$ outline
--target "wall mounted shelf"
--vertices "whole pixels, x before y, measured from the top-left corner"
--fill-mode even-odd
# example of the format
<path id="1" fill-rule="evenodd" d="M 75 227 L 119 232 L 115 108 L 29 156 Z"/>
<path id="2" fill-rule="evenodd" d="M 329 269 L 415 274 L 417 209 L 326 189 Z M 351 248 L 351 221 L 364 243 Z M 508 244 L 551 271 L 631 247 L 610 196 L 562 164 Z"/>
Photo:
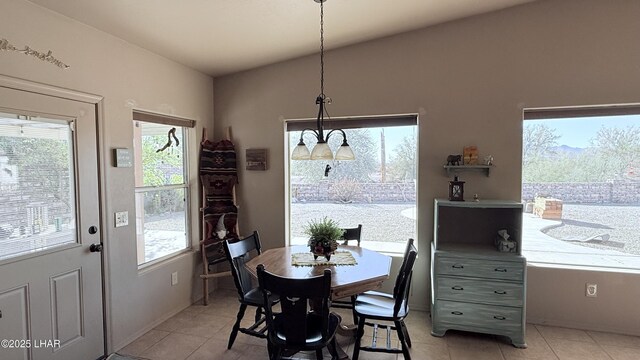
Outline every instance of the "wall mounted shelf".
<path id="1" fill-rule="evenodd" d="M 489 177 L 491 168 L 494 167 L 491 165 L 444 165 L 444 169 L 446 170 L 448 178 L 455 174 L 466 171 L 481 171 L 485 173 L 487 177 Z"/>

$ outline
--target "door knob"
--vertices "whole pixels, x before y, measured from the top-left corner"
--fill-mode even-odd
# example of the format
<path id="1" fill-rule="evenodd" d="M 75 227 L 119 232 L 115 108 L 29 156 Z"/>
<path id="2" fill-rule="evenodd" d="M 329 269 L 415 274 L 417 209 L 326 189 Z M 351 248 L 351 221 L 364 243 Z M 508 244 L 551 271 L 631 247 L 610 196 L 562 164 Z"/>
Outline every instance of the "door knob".
<path id="1" fill-rule="evenodd" d="M 88 230 L 89 234 L 93 234 L 92 235 L 97 233 L 98 229 L 96 226 L 90 226 Z"/>
<path id="2" fill-rule="evenodd" d="M 89 249 L 91 253 L 92 252 L 101 252 L 103 248 L 103 245 L 101 244 L 91 244 Z"/>

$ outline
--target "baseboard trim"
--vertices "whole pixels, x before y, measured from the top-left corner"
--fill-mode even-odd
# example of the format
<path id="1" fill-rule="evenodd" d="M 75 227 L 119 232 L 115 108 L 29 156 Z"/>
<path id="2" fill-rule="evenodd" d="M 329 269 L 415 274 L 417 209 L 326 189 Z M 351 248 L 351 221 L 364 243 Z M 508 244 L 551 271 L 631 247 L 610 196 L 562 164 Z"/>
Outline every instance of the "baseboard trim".
<path id="1" fill-rule="evenodd" d="M 582 322 L 566 321 L 554 319 L 550 319 L 534 317 L 527 317 L 527 323 L 538 325 L 542 325 L 553 326 L 577 329 L 591 331 L 607 332 L 635 336 L 640 336 L 640 329 L 636 328 L 627 328 Z"/>

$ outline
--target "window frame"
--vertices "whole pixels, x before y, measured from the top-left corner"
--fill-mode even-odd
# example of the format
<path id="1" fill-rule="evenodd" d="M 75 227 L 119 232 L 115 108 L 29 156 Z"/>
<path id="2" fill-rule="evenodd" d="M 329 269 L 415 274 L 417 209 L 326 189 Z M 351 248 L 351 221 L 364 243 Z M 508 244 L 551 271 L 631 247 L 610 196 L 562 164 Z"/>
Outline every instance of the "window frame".
<path id="1" fill-rule="evenodd" d="M 560 121 L 575 118 L 606 117 L 612 117 L 629 115 L 634 116 L 640 116 L 640 104 L 617 104 L 613 105 L 587 106 L 570 106 L 542 108 L 524 108 L 522 114 L 522 148 L 523 152 L 521 156 L 522 165 L 521 172 L 521 201 L 525 201 L 523 197 L 524 193 L 524 134 L 525 124 L 527 121 L 544 120 L 555 120 Z M 547 267 L 562 269 L 585 269 L 618 273 L 640 273 L 640 268 L 636 268 L 627 266 L 609 266 L 605 264 L 582 264 L 567 262 L 559 262 L 551 260 L 546 261 L 544 260 L 528 259 L 528 262 L 536 266 Z M 605 257 L 614 255 L 608 254 L 601 254 L 597 256 Z M 640 255 L 636 255 L 631 253 L 626 254 L 633 257 L 640 257 Z M 629 205 L 625 203 L 620 203 L 616 205 L 624 206 Z M 522 255 L 527 256 L 525 248 Z M 527 237 L 534 237 L 532 233 Z"/>
<path id="2" fill-rule="evenodd" d="M 345 130 L 352 129 L 382 128 L 404 126 L 415 126 L 416 144 L 415 164 L 416 168 L 415 180 L 415 213 L 414 238 L 417 246 L 419 242 L 419 229 L 417 215 L 419 212 L 419 170 L 419 123 L 418 114 L 397 114 L 395 115 L 382 115 L 347 117 L 325 118 L 323 122 L 325 129 L 332 129 L 337 128 Z M 290 169 L 291 155 L 291 132 L 301 131 L 307 128 L 316 129 L 318 120 L 309 118 L 304 119 L 285 119 L 283 128 L 284 132 L 285 150 L 285 164 L 284 168 L 285 176 L 285 244 L 288 246 L 298 244 L 292 242 L 291 223 L 291 173 Z M 391 256 L 402 256 L 407 243 L 397 243 L 397 250 L 381 250 L 379 251 Z M 362 243 L 366 246 L 366 238 Z M 304 161 L 316 161 L 314 160 L 301 160 Z"/>
<path id="3" fill-rule="evenodd" d="M 143 270 L 150 267 L 174 258 L 185 253 L 193 251 L 192 226 L 192 217 L 191 210 L 192 202 L 190 176 L 191 175 L 189 150 L 190 140 L 192 130 L 195 126 L 195 121 L 193 120 L 141 110 L 133 110 L 132 122 L 135 130 L 136 122 L 141 122 L 171 126 L 181 129 L 182 133 L 182 142 L 180 145 L 182 149 L 182 175 L 183 179 L 182 183 L 157 186 L 134 186 L 135 204 L 136 248 L 136 262 L 139 270 Z M 140 248 L 145 246 L 144 229 L 144 216 L 141 224 L 138 224 L 138 202 L 137 198 L 138 194 L 143 194 L 156 191 L 161 191 L 174 190 L 183 188 L 184 200 L 185 247 L 175 251 L 148 261 L 144 261 L 144 252 L 140 253 Z M 138 170 L 136 151 L 134 147 L 134 173 Z M 138 226 L 142 226 L 142 238 L 138 237 Z M 137 144 L 136 136 L 134 131 L 134 142 Z"/>

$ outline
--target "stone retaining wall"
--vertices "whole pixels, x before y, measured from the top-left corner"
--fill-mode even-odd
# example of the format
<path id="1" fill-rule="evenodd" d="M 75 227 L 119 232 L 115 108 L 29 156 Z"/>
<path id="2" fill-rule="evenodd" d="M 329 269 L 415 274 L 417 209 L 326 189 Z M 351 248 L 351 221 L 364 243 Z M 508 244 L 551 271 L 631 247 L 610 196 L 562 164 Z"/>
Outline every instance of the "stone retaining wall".
<path id="1" fill-rule="evenodd" d="M 566 203 L 616 204 L 640 204 L 640 182 L 622 181 L 612 181 L 614 182 L 591 183 L 524 183 L 522 190 L 522 199 L 533 201 L 536 195 L 555 198 L 559 199 Z"/>
<path id="2" fill-rule="evenodd" d="M 317 184 L 291 184 L 291 196 L 294 202 L 306 201 L 313 202 L 339 201 L 368 203 L 377 202 L 415 202 L 416 198 L 415 183 L 360 183 L 346 184 L 338 182 L 321 182 Z"/>
<path id="3" fill-rule="evenodd" d="M 615 204 L 640 204 L 640 181 L 616 181 L 612 182 L 592 183 L 523 183 L 522 198 L 533 201 L 536 195 L 542 195 L 559 199 L 566 203 Z M 296 201 L 312 201 L 319 202 L 348 200 L 348 201 L 369 203 L 374 202 L 400 202 L 415 201 L 415 183 L 362 183 L 352 184 L 348 187 L 338 182 L 326 182 L 315 184 L 292 184 L 292 198 Z"/>

